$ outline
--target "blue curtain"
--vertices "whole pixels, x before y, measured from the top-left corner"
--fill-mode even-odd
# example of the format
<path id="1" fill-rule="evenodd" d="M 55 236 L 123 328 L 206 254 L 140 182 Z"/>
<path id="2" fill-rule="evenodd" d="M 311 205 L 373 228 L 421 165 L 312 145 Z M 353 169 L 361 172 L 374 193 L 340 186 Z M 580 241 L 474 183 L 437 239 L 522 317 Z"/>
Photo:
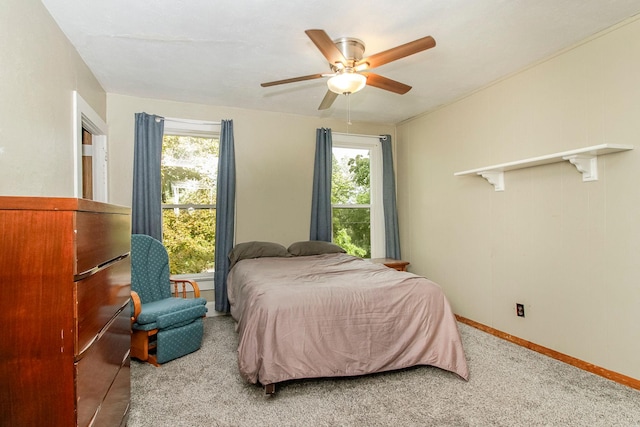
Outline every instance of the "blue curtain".
<path id="1" fill-rule="evenodd" d="M 233 247 L 234 239 L 235 197 L 236 181 L 233 124 L 233 120 L 222 120 L 221 129 L 217 178 L 216 220 L 215 265 L 215 310 L 226 313 L 230 311 L 227 290 L 227 278 L 229 270 L 229 260 L 228 255 Z"/>
<path id="2" fill-rule="evenodd" d="M 162 242 L 161 180 L 161 160 L 164 119 L 161 117 L 144 113 L 135 113 L 135 120 L 133 186 L 132 209 L 132 234 L 146 234 Z"/>
<path id="3" fill-rule="evenodd" d="M 396 201 L 396 194 L 395 177 L 393 164 L 392 143 L 390 135 L 383 135 L 380 139 L 382 148 L 383 164 L 383 202 L 385 229 L 385 245 L 386 257 L 401 260 L 398 219 Z"/>
<path id="4" fill-rule="evenodd" d="M 332 241 L 331 195 L 332 159 L 332 136 L 331 129 L 326 128 L 316 129 L 316 146 L 314 170 L 313 183 L 310 240 Z"/>

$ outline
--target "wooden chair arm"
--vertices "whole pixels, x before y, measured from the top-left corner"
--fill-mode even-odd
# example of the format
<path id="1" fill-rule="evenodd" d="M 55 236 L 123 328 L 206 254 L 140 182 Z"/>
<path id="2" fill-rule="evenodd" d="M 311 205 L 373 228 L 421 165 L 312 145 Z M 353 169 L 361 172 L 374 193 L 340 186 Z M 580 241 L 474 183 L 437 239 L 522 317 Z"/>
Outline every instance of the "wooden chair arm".
<path id="1" fill-rule="evenodd" d="M 176 297 L 182 296 L 182 298 L 187 298 L 187 283 L 192 287 L 195 299 L 200 297 L 200 290 L 198 285 L 196 281 L 189 279 L 184 279 L 170 278 L 170 280 L 173 285 L 173 295 Z M 182 284 L 181 290 L 180 292 L 177 285 Z"/>
<path id="2" fill-rule="evenodd" d="M 133 315 L 131 319 L 132 324 L 135 323 L 141 311 L 142 305 L 141 300 L 139 296 L 136 291 L 131 291 L 131 297 L 134 307 L 134 311 Z"/>

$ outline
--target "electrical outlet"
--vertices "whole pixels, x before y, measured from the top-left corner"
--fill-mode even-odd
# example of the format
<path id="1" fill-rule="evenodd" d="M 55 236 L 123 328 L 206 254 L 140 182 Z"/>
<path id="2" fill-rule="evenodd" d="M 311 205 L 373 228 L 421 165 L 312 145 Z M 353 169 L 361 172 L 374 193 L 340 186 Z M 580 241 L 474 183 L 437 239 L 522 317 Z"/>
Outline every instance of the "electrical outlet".
<path id="1" fill-rule="evenodd" d="M 516 303 L 516 312 L 518 317 L 525 317 L 525 314 L 524 305 L 520 303 Z"/>

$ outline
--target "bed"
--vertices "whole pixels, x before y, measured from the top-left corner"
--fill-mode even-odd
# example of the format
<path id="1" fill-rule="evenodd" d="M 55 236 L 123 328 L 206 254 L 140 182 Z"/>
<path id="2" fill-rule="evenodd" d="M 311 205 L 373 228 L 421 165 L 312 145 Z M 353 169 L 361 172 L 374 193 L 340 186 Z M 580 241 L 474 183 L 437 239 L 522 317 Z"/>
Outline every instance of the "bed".
<path id="1" fill-rule="evenodd" d="M 238 364 L 242 377 L 249 382 L 262 384 L 267 394 L 275 392 L 275 384 L 290 380 L 310 378 L 356 376 L 428 364 L 452 372 L 467 380 L 469 372 L 456 321 L 446 298 L 439 286 L 427 279 L 408 272 L 402 272 L 346 254 L 341 248 L 326 242 L 299 242 L 286 249 L 278 244 L 266 242 L 248 242 L 236 246 L 230 255 L 231 265 L 227 283 L 232 315 L 239 335 Z M 257 244 L 261 249 L 242 250 Z"/>

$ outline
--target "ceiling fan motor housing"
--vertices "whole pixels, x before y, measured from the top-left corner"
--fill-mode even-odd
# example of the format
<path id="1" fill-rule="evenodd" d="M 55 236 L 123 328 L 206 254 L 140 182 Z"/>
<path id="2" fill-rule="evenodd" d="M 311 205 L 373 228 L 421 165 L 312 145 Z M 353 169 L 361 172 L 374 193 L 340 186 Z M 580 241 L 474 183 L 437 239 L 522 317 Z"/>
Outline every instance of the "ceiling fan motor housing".
<path id="1" fill-rule="evenodd" d="M 360 61 L 363 57 L 365 49 L 365 45 L 363 41 L 355 38 L 343 37 L 333 41 L 337 48 L 348 61 L 350 63 L 344 65 L 347 67 L 353 67 L 356 62 Z"/>

